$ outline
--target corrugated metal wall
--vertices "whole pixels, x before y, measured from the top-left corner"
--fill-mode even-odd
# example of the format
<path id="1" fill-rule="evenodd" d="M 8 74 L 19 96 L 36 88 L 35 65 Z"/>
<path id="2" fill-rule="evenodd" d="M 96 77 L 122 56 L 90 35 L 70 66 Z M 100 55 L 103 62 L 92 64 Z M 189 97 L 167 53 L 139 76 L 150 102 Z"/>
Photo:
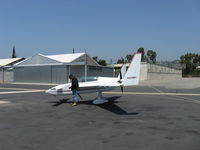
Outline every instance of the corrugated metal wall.
<path id="1" fill-rule="evenodd" d="M 14 82 L 18 82 L 37 83 L 54 83 L 58 84 L 67 83 L 68 81 L 68 79 L 69 73 L 75 75 L 79 80 L 80 81 L 85 81 L 85 65 L 73 65 L 69 66 L 65 65 L 57 65 L 55 66 L 35 66 L 15 67 L 14 70 Z M 113 75 L 113 68 L 111 68 L 100 66 L 87 66 L 87 75 L 89 78 L 94 77 L 102 76 L 103 77 L 112 77 Z"/>
<path id="2" fill-rule="evenodd" d="M 113 68 L 101 66 L 90 66 L 88 65 L 86 66 L 87 70 L 87 74 L 86 72 L 87 75 L 86 80 L 89 81 L 90 81 L 96 77 L 100 76 L 103 77 L 113 77 Z M 71 65 L 70 68 L 70 74 L 71 74 L 75 75 L 78 79 L 80 81 L 85 81 L 85 65 Z"/>
<path id="3" fill-rule="evenodd" d="M 71 65 L 70 68 L 70 74 L 71 74 L 75 75 L 78 79 L 79 81 L 83 81 L 83 80 L 85 76 L 85 65 Z"/>
<path id="4" fill-rule="evenodd" d="M 106 77 L 113 77 L 113 68 L 100 66 L 87 66 L 88 70 L 88 74 L 86 74 L 90 77 L 99 77 L 97 76 Z"/>
<path id="5" fill-rule="evenodd" d="M 68 81 L 68 67 L 70 66 L 61 65 L 59 66 L 53 66 L 51 67 L 52 71 L 51 69 L 52 75 L 52 79 L 51 83 L 67 83 Z"/>
<path id="6" fill-rule="evenodd" d="M 68 79 L 68 67 L 63 65 L 64 66 L 37 66 L 19 67 L 15 67 L 14 70 L 14 82 L 19 82 L 36 83 L 66 83 Z"/>
<path id="7" fill-rule="evenodd" d="M 8 83 L 13 82 L 13 72 L 12 68 L 0 68 L 0 83 Z"/>
<path id="8" fill-rule="evenodd" d="M 14 70 L 14 81 L 17 82 L 23 82 L 34 83 L 38 83 L 42 82 L 43 83 L 51 83 L 51 66 L 30 66 L 26 67 L 15 67 Z"/>

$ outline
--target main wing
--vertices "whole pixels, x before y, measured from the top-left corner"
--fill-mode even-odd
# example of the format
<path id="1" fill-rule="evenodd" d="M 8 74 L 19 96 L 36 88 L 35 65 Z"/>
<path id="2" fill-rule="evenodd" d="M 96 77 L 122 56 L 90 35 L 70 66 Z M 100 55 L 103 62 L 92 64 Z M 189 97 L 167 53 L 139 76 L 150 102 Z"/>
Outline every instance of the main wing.
<path id="1" fill-rule="evenodd" d="M 119 86 L 119 83 L 115 83 L 117 82 L 117 78 L 112 78 L 98 77 L 97 81 L 81 82 L 79 82 L 79 88 L 78 92 L 81 94 L 82 93 L 89 93 L 101 91 L 107 91 L 113 89 L 115 87 Z M 64 84 L 56 86 L 46 91 L 46 93 L 54 95 L 61 95 L 65 94 L 68 95 L 72 93 L 70 87 L 71 87 L 71 83 L 66 83 L 68 84 Z"/>

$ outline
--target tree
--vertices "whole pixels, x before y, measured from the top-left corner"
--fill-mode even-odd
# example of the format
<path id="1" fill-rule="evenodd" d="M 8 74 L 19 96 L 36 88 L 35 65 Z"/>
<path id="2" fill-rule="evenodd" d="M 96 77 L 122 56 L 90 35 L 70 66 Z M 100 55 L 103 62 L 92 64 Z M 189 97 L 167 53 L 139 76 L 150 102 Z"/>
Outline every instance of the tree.
<path id="1" fill-rule="evenodd" d="M 130 63 L 132 61 L 133 55 L 129 54 L 127 54 L 126 57 L 126 62 Z"/>
<path id="2" fill-rule="evenodd" d="M 107 65 L 106 60 L 102 59 L 99 59 L 98 61 L 98 56 L 93 56 L 95 57 L 91 57 L 100 65 L 106 66 Z"/>
<path id="3" fill-rule="evenodd" d="M 144 48 L 142 47 L 138 49 L 137 52 L 140 52 L 142 54 L 141 59 L 141 61 L 145 61 L 145 55 Z"/>
<path id="4" fill-rule="evenodd" d="M 148 50 L 147 53 L 148 61 L 154 63 L 155 64 L 156 63 L 156 59 L 157 55 L 155 51 L 151 50 Z"/>
<path id="5" fill-rule="evenodd" d="M 98 62 L 98 56 L 93 56 L 95 57 L 91 57 L 97 62 Z"/>
<path id="6" fill-rule="evenodd" d="M 124 58 L 122 57 L 120 57 L 122 58 L 117 60 L 117 64 L 121 64 L 126 63 Z"/>
<path id="7" fill-rule="evenodd" d="M 145 54 L 143 60 L 144 62 L 148 62 L 148 58 Z"/>
<path id="8" fill-rule="evenodd" d="M 13 46 L 12 58 L 16 58 L 15 46 Z"/>
<path id="9" fill-rule="evenodd" d="M 99 65 L 106 66 L 107 64 L 105 60 L 104 59 L 100 59 L 98 62 Z"/>
<path id="10" fill-rule="evenodd" d="M 200 55 L 192 53 L 188 53 L 186 54 L 181 56 L 180 58 L 180 62 L 183 66 L 183 74 L 189 74 L 193 73 L 196 69 L 199 64 L 200 66 Z"/>
<path id="11" fill-rule="evenodd" d="M 121 57 L 122 58 L 117 60 L 117 64 L 130 63 L 132 61 L 133 55 L 129 54 L 127 54 L 125 58 Z"/>

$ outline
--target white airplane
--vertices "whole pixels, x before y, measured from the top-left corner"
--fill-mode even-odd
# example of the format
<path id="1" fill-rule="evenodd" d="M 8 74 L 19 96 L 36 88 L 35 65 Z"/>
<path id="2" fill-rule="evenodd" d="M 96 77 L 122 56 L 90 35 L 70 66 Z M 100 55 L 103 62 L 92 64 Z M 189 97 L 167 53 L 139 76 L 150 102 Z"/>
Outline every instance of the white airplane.
<path id="1" fill-rule="evenodd" d="M 102 96 L 102 92 L 104 91 L 108 91 L 118 87 L 121 87 L 122 93 L 123 91 L 123 87 L 125 86 L 129 86 L 138 85 L 139 83 L 140 66 L 141 62 L 141 53 L 134 53 L 132 60 L 126 73 L 126 67 L 124 64 L 123 66 L 118 77 L 117 78 L 107 77 L 97 77 L 97 81 L 79 82 L 79 86 L 78 95 L 84 93 L 96 93 L 97 91 L 98 95 L 97 97 L 93 102 L 93 104 L 102 104 L 109 101 L 104 97 Z M 54 95 L 72 95 L 71 88 L 70 90 L 71 84 L 72 83 L 68 83 L 66 84 L 62 84 L 51 88 L 45 91 L 46 93 Z"/>

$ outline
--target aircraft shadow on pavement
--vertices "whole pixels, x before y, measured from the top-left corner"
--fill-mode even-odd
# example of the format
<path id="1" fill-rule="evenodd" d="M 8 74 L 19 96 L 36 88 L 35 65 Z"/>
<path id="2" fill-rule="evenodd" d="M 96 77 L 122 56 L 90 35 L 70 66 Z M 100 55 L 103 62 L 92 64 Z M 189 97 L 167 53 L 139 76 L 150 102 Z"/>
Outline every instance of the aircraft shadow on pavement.
<path id="1" fill-rule="evenodd" d="M 136 115 L 140 114 L 138 112 L 134 112 L 130 113 L 124 110 L 117 105 L 115 104 L 120 102 L 116 101 L 117 99 L 121 97 L 122 96 L 115 96 L 113 97 L 106 98 L 110 101 L 109 102 L 102 104 L 97 105 L 93 104 L 93 100 L 80 101 L 79 104 L 90 105 L 94 105 L 106 110 L 118 115 Z M 69 100 L 67 99 L 62 99 L 64 100 L 49 102 L 50 103 L 56 103 L 53 105 L 51 105 L 56 107 L 64 103 L 72 103 L 66 100 Z"/>
<path id="2" fill-rule="evenodd" d="M 59 101 L 52 101 L 47 103 L 54 103 L 52 106 L 56 107 L 64 103 L 70 103 L 66 101 L 70 100 L 68 99 L 64 99 L 60 100 L 59 98 Z"/>

